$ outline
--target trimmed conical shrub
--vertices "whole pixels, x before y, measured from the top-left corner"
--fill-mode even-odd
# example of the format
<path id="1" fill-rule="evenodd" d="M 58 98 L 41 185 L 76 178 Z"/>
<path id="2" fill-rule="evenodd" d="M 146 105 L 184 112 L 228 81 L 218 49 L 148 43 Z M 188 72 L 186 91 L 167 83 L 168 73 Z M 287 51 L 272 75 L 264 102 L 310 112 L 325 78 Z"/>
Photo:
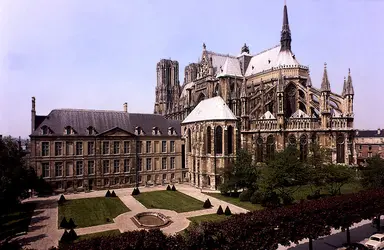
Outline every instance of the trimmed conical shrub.
<path id="1" fill-rule="evenodd" d="M 66 231 L 68 230 L 65 230 L 60 240 L 60 242 L 65 243 L 70 241 L 70 237 L 68 232 Z"/>
<path id="2" fill-rule="evenodd" d="M 224 213 L 223 209 L 222 209 L 221 205 L 220 205 L 217 211 L 218 216 L 219 215 L 223 215 Z"/>
<path id="3" fill-rule="evenodd" d="M 61 222 L 60 224 L 60 228 L 62 228 L 67 229 L 68 227 L 68 222 L 65 217 L 64 217 Z"/>
<path id="4" fill-rule="evenodd" d="M 67 229 L 72 229 L 76 227 L 76 226 L 72 218 L 71 217 L 68 223 Z"/>
<path id="5" fill-rule="evenodd" d="M 171 191 L 171 188 L 169 184 L 166 189 L 167 191 Z"/>
<path id="6" fill-rule="evenodd" d="M 211 208 L 212 207 L 211 203 L 209 199 L 207 199 L 204 203 L 203 208 Z"/>
<path id="7" fill-rule="evenodd" d="M 111 197 L 111 192 L 108 190 L 105 195 L 105 197 Z"/>
<path id="8" fill-rule="evenodd" d="M 227 206 L 225 210 L 225 215 L 228 216 L 232 215 L 230 208 Z"/>
<path id="9" fill-rule="evenodd" d="M 61 195 L 58 201 L 60 204 L 64 203 L 66 200 L 64 196 L 65 195 Z"/>
<path id="10" fill-rule="evenodd" d="M 117 197 L 116 193 L 113 191 L 112 190 L 111 197 Z"/>
<path id="11" fill-rule="evenodd" d="M 138 188 L 134 188 L 132 192 L 133 197 L 135 195 L 139 195 L 140 193 L 140 192 Z"/>
<path id="12" fill-rule="evenodd" d="M 78 236 L 77 235 L 74 229 L 70 229 L 69 234 L 68 232 L 68 237 L 70 241 L 72 241 L 76 240 Z"/>
<path id="13" fill-rule="evenodd" d="M 172 191 L 176 191 L 176 189 L 174 185 L 172 187 Z"/>

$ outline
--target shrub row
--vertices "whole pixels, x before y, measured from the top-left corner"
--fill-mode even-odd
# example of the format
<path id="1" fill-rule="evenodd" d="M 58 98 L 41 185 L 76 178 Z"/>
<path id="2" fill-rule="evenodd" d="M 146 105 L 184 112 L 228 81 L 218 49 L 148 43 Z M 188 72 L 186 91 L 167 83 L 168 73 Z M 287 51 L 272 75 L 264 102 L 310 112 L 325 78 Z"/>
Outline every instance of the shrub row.
<path id="1" fill-rule="evenodd" d="M 168 191 L 177 191 L 174 184 L 173 186 L 172 184 L 172 189 L 169 184 L 166 189 Z"/>
<path id="2" fill-rule="evenodd" d="M 110 190 L 108 190 L 105 195 L 105 197 L 117 197 L 116 193 L 114 191 L 110 192 Z"/>
<path id="3" fill-rule="evenodd" d="M 76 228 L 76 226 L 72 218 L 71 217 L 69 221 L 67 221 L 65 217 L 64 217 L 61 222 L 60 224 L 60 228 L 67 229 L 72 229 Z"/>
<path id="4" fill-rule="evenodd" d="M 158 249 L 276 249 L 279 244 L 288 245 L 292 242 L 297 242 L 305 238 L 315 239 L 321 236 L 329 235 L 332 228 L 347 228 L 363 219 L 371 219 L 376 216 L 384 213 L 384 189 L 362 191 L 358 193 L 325 198 L 320 200 L 302 201 L 301 203 L 274 209 L 266 209 L 232 216 L 225 221 L 217 222 L 202 222 L 199 227 L 187 231 L 186 236 L 166 236 L 158 230 L 128 232 L 113 238 L 100 238 L 89 240 L 71 245 L 69 249 L 79 250 L 88 249 L 149 249 L 153 250 Z"/>

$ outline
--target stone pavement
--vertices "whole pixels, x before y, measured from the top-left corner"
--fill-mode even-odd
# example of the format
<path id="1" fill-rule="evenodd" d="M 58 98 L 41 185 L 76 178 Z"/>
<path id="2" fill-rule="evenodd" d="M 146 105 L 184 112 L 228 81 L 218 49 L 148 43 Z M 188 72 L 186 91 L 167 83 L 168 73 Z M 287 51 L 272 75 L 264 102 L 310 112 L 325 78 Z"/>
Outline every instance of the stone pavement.
<path id="1" fill-rule="evenodd" d="M 204 209 L 190 212 L 178 213 L 174 211 L 159 209 L 148 209 L 135 199 L 131 195 L 133 188 L 113 189 L 120 199 L 131 211 L 120 215 L 115 218 L 113 223 L 83 228 L 74 229 L 78 235 L 82 235 L 118 229 L 122 232 L 142 229 L 136 226 L 131 219 L 134 215 L 141 212 L 152 211 L 159 212 L 169 217 L 173 221 L 170 225 L 160 229 L 166 234 L 173 234 L 181 231 L 188 227 L 190 222 L 187 218 L 215 213 L 219 205 L 223 206 L 223 210 L 228 205 L 233 213 L 245 213 L 247 210 L 217 199 L 202 193 L 200 189 L 188 185 L 178 184 L 176 186 L 177 190 L 192 197 L 204 202 L 208 197 L 213 207 L 209 209 Z M 46 198 L 28 198 L 22 202 L 37 202 L 37 207 L 35 211 L 27 234 L 19 237 L 16 239 L 25 247 L 36 249 L 48 249 L 53 246 L 57 246 L 60 239 L 64 231 L 63 229 L 58 229 L 58 214 L 57 201 L 61 195 L 57 195 Z M 105 196 L 106 190 L 99 190 L 86 193 L 84 192 L 64 195 L 67 200 L 75 199 L 101 197 Z M 166 186 L 157 186 L 153 187 L 140 187 L 140 192 L 147 192 L 165 190 Z"/>

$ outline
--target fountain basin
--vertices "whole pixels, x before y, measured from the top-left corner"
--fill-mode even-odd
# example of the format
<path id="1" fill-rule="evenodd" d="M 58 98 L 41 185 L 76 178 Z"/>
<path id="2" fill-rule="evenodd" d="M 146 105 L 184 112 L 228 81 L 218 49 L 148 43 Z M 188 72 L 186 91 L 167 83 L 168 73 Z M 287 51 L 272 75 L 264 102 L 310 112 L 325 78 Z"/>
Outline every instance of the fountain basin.
<path id="1" fill-rule="evenodd" d="M 152 229 L 165 227 L 172 223 L 172 221 L 166 216 L 158 212 L 143 212 L 137 214 L 133 217 L 131 218 L 135 225 L 141 228 Z"/>

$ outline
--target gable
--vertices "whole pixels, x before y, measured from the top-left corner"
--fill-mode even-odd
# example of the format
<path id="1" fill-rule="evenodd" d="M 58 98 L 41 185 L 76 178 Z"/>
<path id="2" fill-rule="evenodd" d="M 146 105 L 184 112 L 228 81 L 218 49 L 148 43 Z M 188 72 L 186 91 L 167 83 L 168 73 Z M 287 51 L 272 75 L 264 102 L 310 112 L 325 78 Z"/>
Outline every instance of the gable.
<path id="1" fill-rule="evenodd" d="M 125 130 L 118 127 L 116 127 L 109 130 L 103 132 L 97 135 L 98 136 L 112 136 L 110 137 L 117 136 L 129 136 L 131 137 L 136 136 L 131 133 Z"/>

